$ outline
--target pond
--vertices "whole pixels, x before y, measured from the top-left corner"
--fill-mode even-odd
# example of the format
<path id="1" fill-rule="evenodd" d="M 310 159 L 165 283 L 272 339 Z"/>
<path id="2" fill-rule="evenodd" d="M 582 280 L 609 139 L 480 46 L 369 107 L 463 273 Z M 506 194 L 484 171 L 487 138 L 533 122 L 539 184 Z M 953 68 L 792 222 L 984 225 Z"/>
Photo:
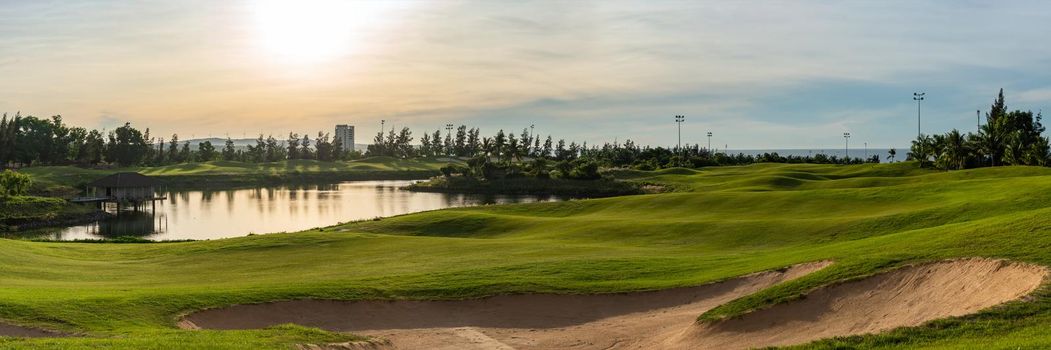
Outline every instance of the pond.
<path id="1" fill-rule="evenodd" d="M 566 198 L 555 196 L 504 195 L 477 195 L 415 192 L 401 189 L 414 181 L 355 181 L 336 184 L 264 187 L 245 189 L 168 191 L 166 200 L 157 202 L 155 210 L 147 208 L 144 212 L 122 211 L 115 217 L 87 224 L 62 228 L 41 229 L 33 232 L 32 237 L 57 240 L 97 239 L 132 236 L 153 240 L 213 239 L 279 232 L 292 232 L 357 220 L 397 215 L 437 209 L 492 204 L 523 203 L 562 200 Z"/>

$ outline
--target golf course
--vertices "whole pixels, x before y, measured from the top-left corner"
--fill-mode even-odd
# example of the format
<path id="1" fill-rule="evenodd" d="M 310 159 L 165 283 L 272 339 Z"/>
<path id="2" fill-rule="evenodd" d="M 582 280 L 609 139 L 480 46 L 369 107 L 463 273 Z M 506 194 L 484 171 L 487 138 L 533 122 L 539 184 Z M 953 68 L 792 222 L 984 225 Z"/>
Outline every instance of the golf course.
<path id="1" fill-rule="evenodd" d="M 914 348 L 933 349 L 1033 349 L 1051 347 L 1051 297 L 1046 268 L 1051 262 L 1051 168 L 1015 166 L 953 171 L 926 170 L 910 162 L 852 165 L 771 164 L 648 171 L 616 170 L 615 179 L 668 185 L 675 192 L 559 202 L 486 206 L 437 210 L 296 232 L 178 243 L 73 243 L 0 240 L 0 337 L 0 348 L 246 349 L 341 348 L 394 348 L 418 334 L 429 334 L 452 348 L 632 348 L 735 348 L 785 346 L 809 349 L 852 349 Z M 597 334 L 610 344 L 577 339 Z"/>

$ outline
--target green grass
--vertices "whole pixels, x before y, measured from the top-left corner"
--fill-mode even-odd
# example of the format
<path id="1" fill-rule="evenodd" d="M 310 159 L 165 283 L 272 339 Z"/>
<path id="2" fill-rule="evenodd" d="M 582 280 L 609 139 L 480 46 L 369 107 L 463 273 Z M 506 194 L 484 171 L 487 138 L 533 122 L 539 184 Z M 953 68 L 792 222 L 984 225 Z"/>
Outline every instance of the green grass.
<path id="1" fill-rule="evenodd" d="M 4 231 L 7 225 L 18 225 L 28 222 L 33 222 L 75 219 L 89 214 L 94 211 L 90 206 L 79 205 L 70 203 L 62 199 L 49 197 L 25 196 L 16 196 L 12 197 L 0 197 L 0 226 L 0 231 Z"/>
<path id="2" fill-rule="evenodd" d="M 671 184 L 683 192 L 561 202 L 450 209 L 354 223 L 322 230 L 211 241 L 157 244 L 88 244 L 0 240 L 0 320 L 84 333 L 86 337 L 42 340 L 2 340 L 0 347 L 123 348 L 210 347 L 287 349 L 292 344 L 349 336 L 295 327 L 233 332 L 177 330 L 173 325 L 179 315 L 196 309 L 241 303 L 306 297 L 346 299 L 458 299 L 505 293 L 588 293 L 654 289 L 700 284 L 807 261 L 834 259 L 836 264 L 814 274 L 732 302 L 697 317 L 705 322 L 795 298 L 820 285 L 867 275 L 906 264 L 956 257 L 1001 257 L 1051 266 L 1051 168 L 1014 167 L 947 172 L 926 171 L 899 164 L 843 166 L 766 164 L 696 170 L 672 169 L 655 172 L 619 172 L 619 177 Z M 1051 289 L 1044 287 L 1031 302 L 1017 302 L 975 315 L 882 334 L 820 341 L 800 348 L 1043 348 L 1051 344 Z"/>

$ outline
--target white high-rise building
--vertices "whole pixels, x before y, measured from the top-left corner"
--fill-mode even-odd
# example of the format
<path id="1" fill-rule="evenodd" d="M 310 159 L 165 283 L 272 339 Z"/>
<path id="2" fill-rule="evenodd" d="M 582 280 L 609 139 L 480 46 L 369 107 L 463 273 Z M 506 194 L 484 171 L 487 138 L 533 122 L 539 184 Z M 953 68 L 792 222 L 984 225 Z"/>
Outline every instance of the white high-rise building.
<path id="1" fill-rule="evenodd" d="M 355 140 L 354 125 L 339 124 L 341 125 L 336 125 L 334 139 L 340 140 L 343 150 L 354 150 Z"/>

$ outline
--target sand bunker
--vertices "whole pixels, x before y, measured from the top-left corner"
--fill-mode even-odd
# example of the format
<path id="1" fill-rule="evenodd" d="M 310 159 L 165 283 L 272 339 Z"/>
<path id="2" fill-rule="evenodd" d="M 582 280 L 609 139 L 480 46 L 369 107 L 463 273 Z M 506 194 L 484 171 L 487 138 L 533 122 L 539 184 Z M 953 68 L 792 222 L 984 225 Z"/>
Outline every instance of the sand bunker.
<path id="1" fill-rule="evenodd" d="M 0 336 L 9 337 L 60 337 L 65 336 L 65 334 L 53 331 L 12 325 L 4 323 L 0 323 Z"/>
<path id="2" fill-rule="evenodd" d="M 801 264 L 779 271 L 762 272 L 715 284 L 650 292 L 590 295 L 513 295 L 461 301 L 332 301 L 306 300 L 235 306 L 198 312 L 184 318 L 179 327 L 215 329 L 250 329 L 292 323 L 389 339 L 382 348 L 407 349 L 738 349 L 802 343 L 828 337 L 876 332 L 903 326 L 915 326 L 929 320 L 967 314 L 1024 296 L 1038 287 L 1048 272 L 1044 267 L 989 259 L 964 259 L 907 267 L 865 279 L 818 289 L 802 299 L 712 324 L 698 324 L 695 317 L 716 306 L 825 267 L 829 262 Z"/>
<path id="3" fill-rule="evenodd" d="M 1048 273 L 1046 268 L 1028 264 L 999 260 L 974 258 L 946 261 L 903 268 L 865 279 L 819 289 L 808 294 L 805 299 L 776 306 L 713 324 L 698 325 L 662 343 L 664 348 L 701 349 L 740 349 L 797 344 L 830 337 L 874 333 L 900 327 L 919 325 L 927 321 L 973 313 L 1009 301 L 1019 299 L 1038 288 Z"/>
<path id="4" fill-rule="evenodd" d="M 290 323 L 386 338 L 398 349 L 504 349 L 607 348 L 634 343 L 642 337 L 660 333 L 676 334 L 692 324 L 698 315 L 718 305 L 787 280 L 794 279 L 828 266 L 830 262 L 817 262 L 797 265 L 778 271 L 762 272 L 722 282 L 700 286 L 648 292 L 588 295 L 512 295 L 460 301 L 362 301 L 358 302 L 306 300 L 235 306 L 227 308 L 201 311 L 188 316 L 179 325 L 184 328 L 226 329 L 248 329 Z"/>

